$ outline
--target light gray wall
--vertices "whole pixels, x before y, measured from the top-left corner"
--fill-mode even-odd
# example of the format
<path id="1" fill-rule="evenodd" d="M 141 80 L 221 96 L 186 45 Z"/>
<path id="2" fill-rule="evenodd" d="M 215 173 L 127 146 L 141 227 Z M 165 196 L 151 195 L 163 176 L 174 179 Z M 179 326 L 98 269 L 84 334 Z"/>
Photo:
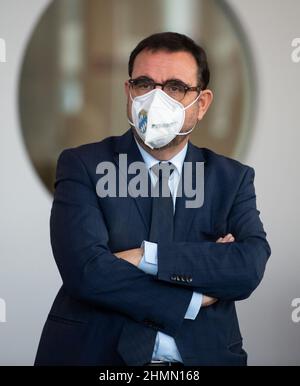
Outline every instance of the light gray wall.
<path id="1" fill-rule="evenodd" d="M 263 283 L 249 300 L 239 303 L 238 308 L 242 331 L 249 356 L 249 364 L 262 365 L 300 365 L 300 323 L 296 324 L 291 321 L 291 300 L 300 296 L 300 264 L 297 239 L 299 211 L 299 174 L 296 169 L 300 163 L 299 142 L 299 112 L 300 64 L 291 62 L 292 39 L 300 36 L 300 1 L 293 0 L 229 0 L 247 34 L 253 50 L 259 85 L 254 138 L 251 142 L 246 162 L 256 169 L 256 189 L 259 207 L 272 249 L 272 254 Z M 0 174 L 1 178 L 0 205 L 0 295 L 6 302 L 6 323 L 0 323 L 0 364 L 32 365 L 42 327 L 60 283 L 60 279 L 52 255 L 49 238 L 49 216 L 51 205 L 51 197 L 40 182 L 29 161 L 23 142 L 18 120 L 17 97 L 18 79 L 23 52 L 35 23 L 49 0 L 27 0 L 21 11 L 19 0 L 0 0 L 0 37 L 7 41 L 7 63 L 0 65 Z"/>
<path id="2" fill-rule="evenodd" d="M 294 324 L 291 319 L 291 299 L 300 297 L 300 265 L 298 241 L 299 225 L 298 227 L 300 189 L 298 168 L 300 159 L 299 147 L 300 131 L 299 111 L 300 63 L 296 64 L 291 60 L 291 43 L 294 38 L 300 36 L 300 2 L 296 0 L 283 1 L 277 0 L 250 1 L 244 0 L 231 0 L 242 22 L 254 51 L 259 85 L 257 112 L 256 132 L 247 161 L 251 165 L 256 168 L 256 188 L 259 205 L 272 249 L 272 256 L 263 283 L 249 300 L 238 306 L 246 344 L 249 352 L 251 364 L 284 365 L 300 365 L 300 324 Z"/>

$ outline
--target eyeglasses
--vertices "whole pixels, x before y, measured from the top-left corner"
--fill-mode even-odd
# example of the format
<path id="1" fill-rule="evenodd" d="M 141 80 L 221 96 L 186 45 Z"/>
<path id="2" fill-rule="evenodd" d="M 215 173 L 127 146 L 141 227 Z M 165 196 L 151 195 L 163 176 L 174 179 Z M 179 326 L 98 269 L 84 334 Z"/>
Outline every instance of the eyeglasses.
<path id="1" fill-rule="evenodd" d="M 191 87 L 188 86 L 184 83 L 178 80 L 168 80 L 163 83 L 157 83 L 152 80 L 148 78 L 139 78 L 135 79 L 130 79 L 129 82 L 134 92 L 134 96 L 140 96 L 145 94 L 153 90 L 157 86 L 161 86 L 163 91 L 171 97 L 179 102 L 183 100 L 187 92 L 193 91 L 200 92 L 201 90 L 201 86 Z"/>

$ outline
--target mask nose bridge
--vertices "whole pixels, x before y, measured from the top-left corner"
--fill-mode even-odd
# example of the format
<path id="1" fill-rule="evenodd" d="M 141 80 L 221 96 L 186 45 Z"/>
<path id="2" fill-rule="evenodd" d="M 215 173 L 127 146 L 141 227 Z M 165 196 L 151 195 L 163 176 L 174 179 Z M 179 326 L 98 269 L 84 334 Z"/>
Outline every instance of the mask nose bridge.
<path id="1" fill-rule="evenodd" d="M 155 83 L 154 86 L 154 90 L 156 90 L 158 85 L 159 86 L 162 87 L 159 89 L 163 91 L 163 88 L 164 84 L 160 83 Z"/>
<path id="2" fill-rule="evenodd" d="M 155 88 L 151 91 L 153 91 L 152 102 L 152 103 L 158 101 L 160 101 L 164 93 L 162 89 L 160 88 Z"/>
<path id="3" fill-rule="evenodd" d="M 152 90 L 145 94 L 138 96 L 134 97 L 133 98 L 131 93 L 129 90 L 129 94 L 131 101 L 132 102 L 136 101 L 134 100 L 142 99 L 146 97 L 149 97 L 150 95 L 154 95 L 153 98 L 154 99 L 156 98 L 157 94 L 159 94 L 160 93 L 155 92 L 159 90 L 163 92 L 162 88 L 158 89 L 155 86 Z M 160 83 L 159 85 L 161 85 Z"/>

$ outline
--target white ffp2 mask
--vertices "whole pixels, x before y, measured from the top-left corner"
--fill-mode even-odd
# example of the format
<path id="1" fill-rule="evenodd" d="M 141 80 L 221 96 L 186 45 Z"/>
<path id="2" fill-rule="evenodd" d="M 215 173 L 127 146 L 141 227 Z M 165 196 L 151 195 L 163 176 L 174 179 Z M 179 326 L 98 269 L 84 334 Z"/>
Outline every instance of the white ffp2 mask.
<path id="1" fill-rule="evenodd" d="M 161 89 L 153 89 L 153 90 L 144 95 L 133 98 L 130 95 L 132 102 L 132 116 L 133 122 L 128 122 L 134 126 L 138 134 L 145 144 L 151 148 L 160 148 L 168 144 L 178 135 L 187 135 L 191 133 L 194 127 L 187 132 L 182 133 L 180 132 L 183 126 L 185 119 L 185 110 L 192 106 L 199 98 L 201 93 L 198 96 L 192 103 L 185 107 L 179 102 L 172 98 Z"/>

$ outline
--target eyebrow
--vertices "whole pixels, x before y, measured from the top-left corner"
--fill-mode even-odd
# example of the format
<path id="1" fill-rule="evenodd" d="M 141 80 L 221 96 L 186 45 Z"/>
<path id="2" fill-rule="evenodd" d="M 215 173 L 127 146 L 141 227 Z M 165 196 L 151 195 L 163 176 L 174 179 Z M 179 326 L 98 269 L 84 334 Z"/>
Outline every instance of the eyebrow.
<path id="1" fill-rule="evenodd" d="M 176 81 L 183 84 L 188 86 L 191 87 L 191 84 L 187 83 L 180 79 L 176 78 L 170 78 L 168 79 L 164 82 L 162 83 L 165 83 L 169 81 Z M 149 80 L 154 82 L 156 81 L 152 78 L 146 75 L 142 75 L 134 79 L 139 80 L 144 80 L 142 79 Z"/>

